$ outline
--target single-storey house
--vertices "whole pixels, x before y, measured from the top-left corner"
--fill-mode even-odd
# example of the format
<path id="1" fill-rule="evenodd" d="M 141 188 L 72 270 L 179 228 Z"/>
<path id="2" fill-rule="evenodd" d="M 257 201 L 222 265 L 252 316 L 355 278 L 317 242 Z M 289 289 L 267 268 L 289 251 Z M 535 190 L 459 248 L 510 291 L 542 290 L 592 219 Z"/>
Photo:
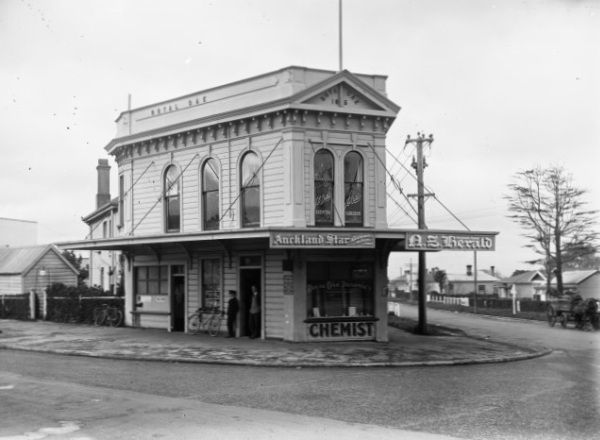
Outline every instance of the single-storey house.
<path id="1" fill-rule="evenodd" d="M 388 287 L 393 296 L 395 292 L 416 292 L 418 289 L 418 274 L 414 273 L 411 274 L 410 271 L 406 271 L 401 275 L 389 281 Z M 434 292 L 439 293 L 440 289 L 439 285 L 435 280 L 432 272 L 427 272 L 426 277 L 426 293 L 430 293 Z"/>
<path id="2" fill-rule="evenodd" d="M 537 299 L 545 301 L 546 299 L 546 278 L 544 274 L 537 270 L 530 270 L 504 279 L 505 289 L 506 292 L 510 292 L 513 286 L 514 287 L 517 298 L 528 298 Z"/>
<path id="3" fill-rule="evenodd" d="M 13 248 L 0 248 L 0 295 L 14 295 L 26 293 L 32 290 L 40 292 L 47 286 L 53 283 L 61 283 L 76 286 L 77 282 L 78 270 L 65 259 L 57 247 L 51 244 Z"/>
<path id="4" fill-rule="evenodd" d="M 600 270 L 575 270 L 573 271 L 567 271 L 563 272 L 563 288 L 565 292 L 570 290 L 578 294 L 583 298 L 595 298 L 600 299 Z M 556 288 L 556 278 L 553 278 L 551 285 Z"/>
<path id="5" fill-rule="evenodd" d="M 467 265 L 465 273 L 447 273 L 447 294 L 454 295 L 467 295 L 474 292 L 475 281 L 477 283 L 477 295 L 495 295 L 502 296 L 504 291 L 504 284 L 501 279 L 495 276 L 493 268 L 489 271 L 477 270 L 477 280 L 475 280 L 475 273 L 472 269 L 472 265 Z"/>

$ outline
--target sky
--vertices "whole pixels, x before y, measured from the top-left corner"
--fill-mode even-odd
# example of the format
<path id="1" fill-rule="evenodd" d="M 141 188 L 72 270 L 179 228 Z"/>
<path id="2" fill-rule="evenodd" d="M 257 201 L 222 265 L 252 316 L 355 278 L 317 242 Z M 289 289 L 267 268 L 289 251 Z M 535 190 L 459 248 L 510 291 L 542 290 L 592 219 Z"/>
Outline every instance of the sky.
<path id="1" fill-rule="evenodd" d="M 343 68 L 355 73 L 387 75 L 387 96 L 402 108 L 387 137 L 387 149 L 409 170 L 413 151 L 404 147 L 406 136 L 432 132 L 435 140 L 426 152 L 425 185 L 471 230 L 498 231 L 495 252 L 478 252 L 478 268 L 494 267 L 508 277 L 515 269 L 532 269 L 524 262 L 535 257 L 524 245 L 523 232 L 507 218 L 507 186 L 519 171 L 538 166 L 562 166 L 573 175 L 573 185 L 587 190 L 588 207 L 600 210 L 600 179 L 596 171 L 600 161 L 600 2 L 568 0 L 343 0 Z M 88 231 L 80 218 L 95 210 L 97 159 L 108 158 L 113 166 L 112 195 L 116 190 L 116 165 L 103 148 L 116 134 L 115 118 L 126 108 L 129 93 L 134 108 L 294 65 L 337 71 L 339 67 L 338 0 L 170 0 L 166 1 L 80 0 L 0 0 L 0 160 L 0 217 L 34 220 L 39 224 L 38 242 L 43 243 L 83 239 Z M 455 274 L 474 262 L 472 252 L 442 252 L 428 255 L 428 264 Z M 464 229 L 455 219 L 432 198 L 426 202 L 426 226 L 437 229 Z M 391 227 L 412 228 L 417 227 L 394 203 L 408 203 L 391 190 L 387 216 Z M 387 167 L 408 193 L 416 192 L 414 179 L 390 155 Z M 418 262 L 416 253 L 394 253 L 390 258 L 390 278 Z"/>

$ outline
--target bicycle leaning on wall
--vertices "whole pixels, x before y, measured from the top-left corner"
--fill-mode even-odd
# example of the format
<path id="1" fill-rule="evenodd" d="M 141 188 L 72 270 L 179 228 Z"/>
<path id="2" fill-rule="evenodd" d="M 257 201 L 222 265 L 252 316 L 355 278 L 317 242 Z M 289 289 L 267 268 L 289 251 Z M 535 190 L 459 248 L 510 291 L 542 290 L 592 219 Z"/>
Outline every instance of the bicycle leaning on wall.
<path id="1" fill-rule="evenodd" d="M 102 305 L 93 309 L 93 316 L 94 324 L 97 326 L 107 325 L 113 327 L 117 327 L 121 325 L 123 321 L 123 313 L 119 308 L 105 304 Z"/>
<path id="2" fill-rule="evenodd" d="M 193 314 L 188 317 L 188 328 L 190 332 L 196 334 L 202 331 L 206 332 L 211 336 L 216 336 L 221 332 L 222 324 L 224 317 L 224 312 L 217 307 L 213 307 L 209 308 L 198 308 Z"/>

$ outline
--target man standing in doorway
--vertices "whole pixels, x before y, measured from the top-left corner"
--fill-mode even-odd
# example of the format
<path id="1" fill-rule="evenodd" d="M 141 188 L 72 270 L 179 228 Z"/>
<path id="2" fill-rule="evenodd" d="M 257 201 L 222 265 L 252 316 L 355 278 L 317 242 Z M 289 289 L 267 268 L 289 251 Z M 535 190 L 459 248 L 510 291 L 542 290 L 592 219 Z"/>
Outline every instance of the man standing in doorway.
<path id="1" fill-rule="evenodd" d="M 260 331 L 261 321 L 260 317 L 261 311 L 260 299 L 260 295 L 256 286 L 252 284 L 251 289 L 252 296 L 251 297 L 251 304 L 249 312 L 249 316 L 250 338 L 252 339 L 260 337 Z"/>
<path id="2" fill-rule="evenodd" d="M 228 338 L 235 338 L 235 327 L 237 314 L 239 309 L 239 305 L 238 301 L 236 297 L 236 290 L 229 290 L 230 298 L 228 302 L 227 315 L 227 320 Z"/>

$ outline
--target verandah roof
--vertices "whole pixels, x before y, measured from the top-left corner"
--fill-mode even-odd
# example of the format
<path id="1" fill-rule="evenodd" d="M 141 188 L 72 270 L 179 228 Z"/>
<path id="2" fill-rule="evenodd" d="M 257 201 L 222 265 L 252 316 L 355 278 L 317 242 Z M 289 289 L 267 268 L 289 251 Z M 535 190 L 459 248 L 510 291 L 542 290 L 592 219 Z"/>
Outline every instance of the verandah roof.
<path id="1" fill-rule="evenodd" d="M 498 234 L 495 232 L 483 231 L 429 230 L 382 229 L 348 228 L 314 228 L 247 228 L 240 230 L 226 230 L 185 233 L 175 233 L 139 236 L 126 236 L 102 239 L 95 239 L 56 243 L 61 248 L 83 250 L 131 250 L 137 247 L 176 244 L 187 244 L 216 241 L 220 242 L 238 240 L 270 239 L 273 234 L 281 233 L 292 234 L 340 234 L 347 235 L 352 234 L 372 237 L 373 247 L 375 242 L 380 243 L 384 242 L 388 251 L 406 251 L 405 242 L 407 233 L 442 234 L 457 236 L 469 236 L 476 234 L 492 236 Z M 365 248 L 364 245 L 350 245 L 346 248 Z M 299 246 L 290 245 L 289 248 L 298 248 Z M 322 250 L 328 247 L 316 246 Z M 307 249 L 315 247 L 306 246 Z M 344 247 L 333 247 L 339 249 Z"/>

